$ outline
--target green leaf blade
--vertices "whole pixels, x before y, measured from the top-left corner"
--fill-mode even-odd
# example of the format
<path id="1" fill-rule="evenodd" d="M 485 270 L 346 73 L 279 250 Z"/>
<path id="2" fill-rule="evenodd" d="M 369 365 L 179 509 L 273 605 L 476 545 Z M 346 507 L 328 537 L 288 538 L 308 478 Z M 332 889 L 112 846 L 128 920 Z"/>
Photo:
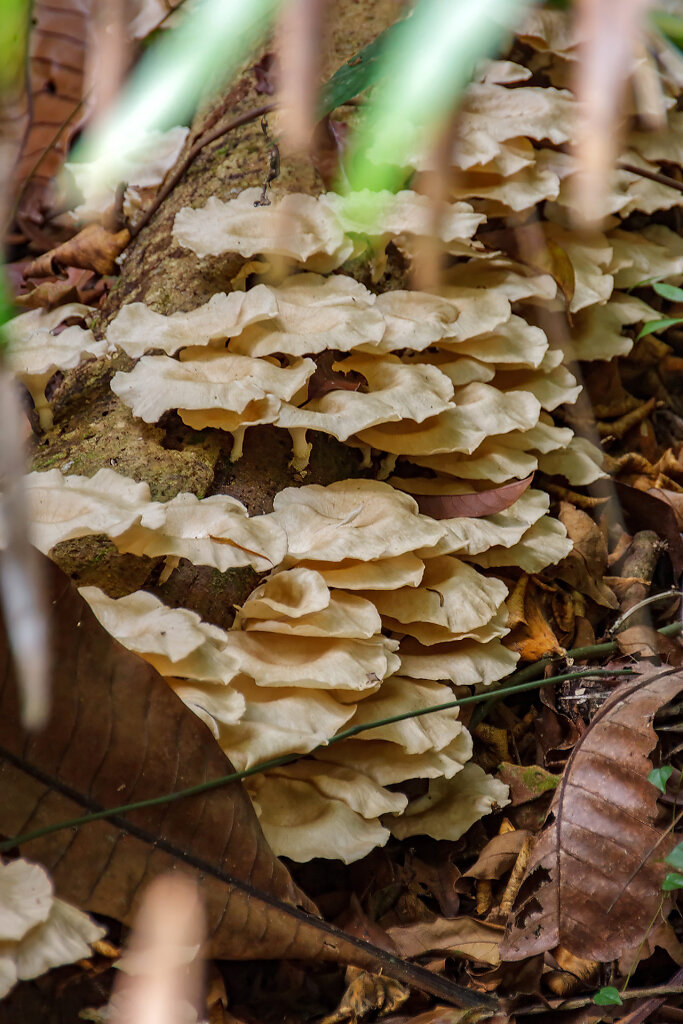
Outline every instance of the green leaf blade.
<path id="1" fill-rule="evenodd" d="M 666 863 L 678 871 L 683 871 L 683 842 L 681 842 L 673 849 L 665 859 Z"/>
<path id="2" fill-rule="evenodd" d="M 333 76 L 322 86 L 318 99 L 318 117 L 322 118 L 340 106 L 359 95 L 376 82 L 382 53 L 396 31 L 398 25 L 392 25 L 377 36 L 370 44 L 359 51 L 335 72 Z"/>
<path id="3" fill-rule="evenodd" d="M 661 331 L 683 323 L 683 317 L 675 317 L 673 318 L 666 318 L 649 321 L 644 324 L 637 336 L 636 340 L 639 340 L 646 335 Z"/>
<path id="4" fill-rule="evenodd" d="M 424 150 L 436 137 L 455 107 L 472 76 L 477 61 L 495 52 L 505 37 L 520 21 L 532 0 L 482 0 L 476 5 L 466 0 L 420 0 L 411 16 L 398 25 L 383 53 L 377 73 L 379 83 L 351 145 L 348 166 L 349 179 L 353 190 L 394 191 L 404 183 L 411 160 L 417 151 Z"/>
<path id="5" fill-rule="evenodd" d="M 672 774 L 673 770 L 672 766 L 663 766 L 652 770 L 648 775 L 648 781 L 663 793 L 666 792 L 667 783 Z"/>
<path id="6" fill-rule="evenodd" d="M 616 987 L 612 986 L 604 986 L 596 993 L 593 999 L 594 1004 L 602 1006 L 615 1005 L 622 1005 L 622 999 Z"/>
<path id="7" fill-rule="evenodd" d="M 683 302 L 683 289 L 679 287 L 671 285 L 660 281 L 658 281 L 653 284 L 653 289 L 657 294 L 666 299 L 673 302 Z"/>

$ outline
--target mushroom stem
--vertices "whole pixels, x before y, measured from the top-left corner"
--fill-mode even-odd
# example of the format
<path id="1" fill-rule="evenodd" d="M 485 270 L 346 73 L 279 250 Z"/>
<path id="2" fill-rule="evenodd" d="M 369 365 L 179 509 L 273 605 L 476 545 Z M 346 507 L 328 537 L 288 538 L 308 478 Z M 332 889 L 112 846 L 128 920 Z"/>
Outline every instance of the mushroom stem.
<path id="1" fill-rule="evenodd" d="M 307 441 L 307 432 L 306 428 L 298 428 L 289 428 L 289 432 L 292 439 L 293 451 L 293 456 L 290 464 L 297 472 L 302 473 L 306 471 L 309 461 L 312 448 L 312 444 Z"/>

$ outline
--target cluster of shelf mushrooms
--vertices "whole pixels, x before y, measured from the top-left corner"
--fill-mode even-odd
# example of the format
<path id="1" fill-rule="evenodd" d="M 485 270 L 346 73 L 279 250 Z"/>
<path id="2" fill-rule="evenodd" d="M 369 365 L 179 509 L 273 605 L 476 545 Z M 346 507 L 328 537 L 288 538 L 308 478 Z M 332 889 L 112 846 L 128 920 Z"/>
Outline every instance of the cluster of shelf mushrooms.
<path id="1" fill-rule="evenodd" d="M 456 840 L 482 815 L 507 803 L 507 788 L 471 761 L 472 739 L 454 709 L 374 729 L 328 746 L 341 729 L 450 700 L 468 687 L 489 686 L 512 672 L 518 656 L 506 647 L 508 587 L 499 577 L 513 566 L 531 574 L 561 560 L 571 549 L 563 525 L 548 514 L 549 496 L 531 485 L 507 510 L 483 517 L 432 517 L 428 499 L 464 494 L 524 479 L 537 469 L 578 487 L 603 476 L 599 449 L 552 420 L 554 409 L 575 401 L 581 389 L 568 362 L 611 359 L 631 350 L 634 328 L 657 313 L 627 290 L 647 278 L 683 274 L 683 242 L 665 226 L 620 227 L 635 210 L 649 215 L 682 203 L 680 192 L 629 172 L 618 171 L 608 198 L 606 229 L 585 239 L 570 229 L 571 141 L 576 105 L 566 86 L 576 53 L 562 12 L 536 11 L 517 41 L 528 50 L 525 66 L 509 61 L 489 62 L 468 92 L 458 122 L 451 191 L 439 222 L 439 243 L 450 260 L 437 292 L 371 290 L 349 273 L 365 255 L 380 266 L 389 243 L 411 261 L 434 225 L 432 200 L 407 189 L 397 194 L 276 195 L 270 206 L 255 206 L 259 188 L 178 212 L 173 237 L 200 257 L 233 251 L 262 266 L 287 259 L 293 273 L 281 282 L 218 295 L 190 312 L 161 315 L 138 301 L 123 306 L 101 341 L 79 325 L 52 333 L 64 320 L 90 312 L 77 305 L 23 314 L 12 323 L 14 371 L 31 392 L 44 426 L 51 421 L 45 386 L 55 370 L 121 349 L 137 360 L 131 371 L 115 373 L 110 387 L 135 416 L 151 424 L 173 409 L 190 429 L 216 428 L 232 435 L 232 459 L 238 462 L 248 428 L 268 423 L 291 435 L 293 483 L 275 497 L 273 511 L 250 518 L 241 502 L 226 495 L 179 494 L 167 502 L 152 501 L 148 486 L 103 467 L 91 479 L 55 469 L 26 478 L 36 543 L 45 552 L 67 539 L 105 533 L 122 552 L 166 557 L 168 573 L 181 557 L 223 571 L 248 566 L 267 575 L 238 610 L 232 629 L 222 629 L 143 590 L 115 599 L 90 586 L 81 592 L 116 639 L 151 662 L 210 729 L 238 770 L 292 752 L 303 759 L 248 779 L 248 789 L 274 852 L 300 861 L 320 856 L 355 861 L 390 838 L 422 834 Z M 630 133 L 625 161 L 656 173 L 665 161 L 682 162 L 683 114 L 674 108 L 683 80 L 672 61 L 661 70 L 667 131 Z M 327 486 L 305 484 L 312 433 L 323 432 L 359 450 L 372 478 L 340 480 Z M 333 354 L 323 387 L 312 387 L 323 353 Z M 563 270 L 539 264 L 538 236 Z M 518 248 L 519 260 L 500 245 L 501 223 Z M 425 779 L 423 795 L 410 799 L 401 785 Z"/>

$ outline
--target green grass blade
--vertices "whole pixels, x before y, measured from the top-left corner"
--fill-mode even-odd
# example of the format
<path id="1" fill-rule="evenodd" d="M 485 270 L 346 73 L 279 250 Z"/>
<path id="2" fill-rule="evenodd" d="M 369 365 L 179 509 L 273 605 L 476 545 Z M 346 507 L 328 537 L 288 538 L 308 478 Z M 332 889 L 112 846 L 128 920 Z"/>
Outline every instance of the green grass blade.
<path id="1" fill-rule="evenodd" d="M 380 58 L 385 48 L 396 33 L 398 25 L 392 25 L 377 36 L 370 44 L 359 51 L 335 72 L 333 76 L 322 86 L 318 99 L 318 117 L 322 118 L 338 107 L 361 94 L 377 80 L 377 74 L 381 66 Z"/>
<path id="2" fill-rule="evenodd" d="M 24 74 L 28 34 L 30 24 L 31 0 L 3 0 L 0 4 L 0 52 L 2 59 L 0 66 L 0 96 L 8 90 L 14 90 Z"/>
<path id="3" fill-rule="evenodd" d="M 635 340 L 639 340 L 646 335 L 654 333 L 683 323 L 683 318 L 678 317 L 666 318 L 649 321 L 643 325 Z"/>
<path id="4" fill-rule="evenodd" d="M 650 17 L 656 28 L 680 50 L 683 50 L 683 17 L 669 12 L 659 10 L 651 11 Z"/>
<path id="5" fill-rule="evenodd" d="M 452 112 L 471 78 L 477 61 L 493 53 L 520 21 L 531 0 L 482 0 L 475 4 L 468 0 L 421 0 L 412 15 L 396 27 L 381 55 L 375 75 L 378 83 L 352 145 L 348 171 L 352 189 L 397 190 L 406 181 L 408 161 L 415 152 L 429 145 Z"/>

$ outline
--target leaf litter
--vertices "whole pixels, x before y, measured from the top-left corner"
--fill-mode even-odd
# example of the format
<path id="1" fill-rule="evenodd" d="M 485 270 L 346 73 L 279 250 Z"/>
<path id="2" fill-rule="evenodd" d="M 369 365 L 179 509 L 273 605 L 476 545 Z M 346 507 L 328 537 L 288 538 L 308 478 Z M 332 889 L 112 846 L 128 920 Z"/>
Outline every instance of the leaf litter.
<path id="1" fill-rule="evenodd" d="M 444 700 L 456 685 L 496 687 L 521 662 L 553 657 L 560 667 L 597 659 L 609 669 L 660 656 L 668 668 L 647 667 L 635 681 L 569 679 L 550 692 L 491 703 L 484 721 L 469 720 L 470 708 L 417 730 L 395 724 L 258 779 L 249 792 L 272 848 L 293 857 L 292 876 L 328 919 L 342 921 L 351 906 L 366 931 L 478 997 L 489 991 L 530 1001 L 593 992 L 607 976 L 601 964 L 618 959 L 621 982 L 635 968 L 635 985 L 671 976 L 679 942 L 666 914 L 657 853 L 675 845 L 647 773 L 660 761 L 680 755 L 664 731 L 658 747 L 649 720 L 678 690 L 679 643 L 653 628 L 675 620 L 675 605 L 638 609 L 645 598 L 677 581 L 681 566 L 679 493 L 683 487 L 675 293 L 641 283 L 654 276 L 681 279 L 681 242 L 669 226 L 647 224 L 649 214 L 674 208 L 678 199 L 667 185 L 620 170 L 605 200 L 607 211 L 624 219 L 636 209 L 644 219 L 579 240 L 564 224 L 575 170 L 564 152 L 573 101 L 566 87 L 574 55 L 563 12 L 543 10 L 531 16 L 523 60 L 545 84 L 524 85 L 530 69 L 508 62 L 486 68 L 465 101 L 449 219 L 442 221 L 442 243 L 453 258 L 439 302 L 423 293 L 371 290 L 345 273 L 348 259 L 377 259 L 389 242 L 409 261 L 427 230 L 429 207 L 409 191 L 382 205 L 369 225 L 363 203 L 291 194 L 297 230 L 306 222 L 312 233 L 276 237 L 243 192 L 229 220 L 233 237 L 219 231 L 224 203 L 179 215 L 175 237 L 195 248 L 200 214 L 212 214 L 210 245 L 251 258 L 287 256 L 303 274 L 241 292 L 247 304 L 263 300 L 251 320 L 227 294 L 188 314 L 162 315 L 125 305 L 105 339 L 69 324 L 38 368 L 16 365 L 50 429 L 50 379 L 85 357 L 110 358 L 103 348 L 160 349 L 198 377 L 213 362 L 230 379 L 241 358 L 251 390 L 237 408 L 157 392 L 150 418 L 178 409 L 193 429 L 215 428 L 232 434 L 235 461 L 255 424 L 267 422 L 291 434 L 295 470 L 305 472 L 313 430 L 327 431 L 355 445 L 384 484 L 387 506 L 359 519 L 356 487 L 304 487 L 279 495 L 274 512 L 255 518 L 230 502 L 184 495 L 162 504 L 139 492 L 123 509 L 115 500 L 132 482 L 65 477 L 40 514 L 46 552 L 76 536 L 104 534 L 139 557 L 276 571 L 238 612 L 236 629 L 216 633 L 200 619 L 182 619 L 183 652 L 160 644 L 164 608 L 151 594 L 129 614 L 103 593 L 89 595 L 114 635 L 153 664 L 208 727 L 201 746 L 259 761 L 259 736 L 276 751 L 305 753 L 346 724 Z M 423 997 L 361 973 L 329 1020 L 355 1019 L 381 1009 L 400 1020 L 483 1019 L 428 1005 Z M 272 997 L 302 985 L 322 1016 L 335 1003 L 320 965 L 307 980 L 284 962 L 274 983 L 256 962 L 242 976 L 223 968 L 235 1013 L 263 1012 Z M 27 271 L 63 274 L 74 263 L 96 276 L 116 270 L 110 222 L 105 246 L 48 250 Z M 597 423 L 560 358 L 558 338 L 534 314 L 542 303 L 571 312 L 570 333 Z M 367 676 L 343 687 L 331 640 L 303 686 L 300 665 L 311 662 L 318 631 L 349 651 Z M 331 834 L 357 834 L 345 867 L 325 850 L 312 821 L 333 811 Z M 526 213 L 545 202 L 541 233 L 490 232 L 485 221 Z M 576 882 L 563 836 L 580 811 L 577 793 L 591 805 L 578 826 L 588 869 Z M 325 341 L 333 308 L 315 295 L 338 281 L 341 325 L 358 306 L 358 330 Z M 630 162 L 661 171 L 668 154 L 638 131 L 628 137 Z M 637 858 L 632 880 L 603 870 L 616 832 L 624 862 Z M 419 421 L 409 401 L 418 380 L 431 382 L 435 405 Z M 358 91 L 367 84 L 362 60 L 333 86 Z M 590 880 L 613 901 L 598 920 L 588 896 Z M 279 643 L 292 659 L 293 677 L 267 666 Z M 309 698 L 319 720 L 287 734 Z M 126 364 L 114 388 L 126 402 L 135 372 Z M 299 389 L 276 383 L 303 356 Z M 616 482 L 626 522 L 609 500 L 605 472 Z M 381 647 L 382 668 L 359 654 L 370 641 Z M 538 936 L 519 918 L 548 912 Z M 629 628 L 613 639 L 608 628 L 627 611 Z M 279 956 L 277 943 L 264 941 L 251 956 Z M 623 730 L 607 755 L 601 728 Z M 660 71 L 665 90 L 678 95 L 668 62 Z M 547 845 L 553 850 L 555 874 L 537 863 Z M 55 329 L 40 313 L 28 335 Z M 145 340 L 144 318 L 153 324 L 160 345 Z M 129 921 L 128 913 L 107 904 L 106 916 Z M 308 580 L 308 590 L 292 587 L 292 572 Z M 132 628 L 140 613 L 148 616 L 148 632 Z M 616 818 L 635 813 L 641 832 Z M 639 327 L 661 313 L 665 327 Z M 261 836 L 264 863 L 277 863 Z M 76 844 L 55 879 L 65 879 Z M 673 110 L 668 123 L 675 139 L 679 115 Z M 345 311 L 343 282 L 355 294 Z M 544 488 L 553 502 L 535 509 Z"/>

